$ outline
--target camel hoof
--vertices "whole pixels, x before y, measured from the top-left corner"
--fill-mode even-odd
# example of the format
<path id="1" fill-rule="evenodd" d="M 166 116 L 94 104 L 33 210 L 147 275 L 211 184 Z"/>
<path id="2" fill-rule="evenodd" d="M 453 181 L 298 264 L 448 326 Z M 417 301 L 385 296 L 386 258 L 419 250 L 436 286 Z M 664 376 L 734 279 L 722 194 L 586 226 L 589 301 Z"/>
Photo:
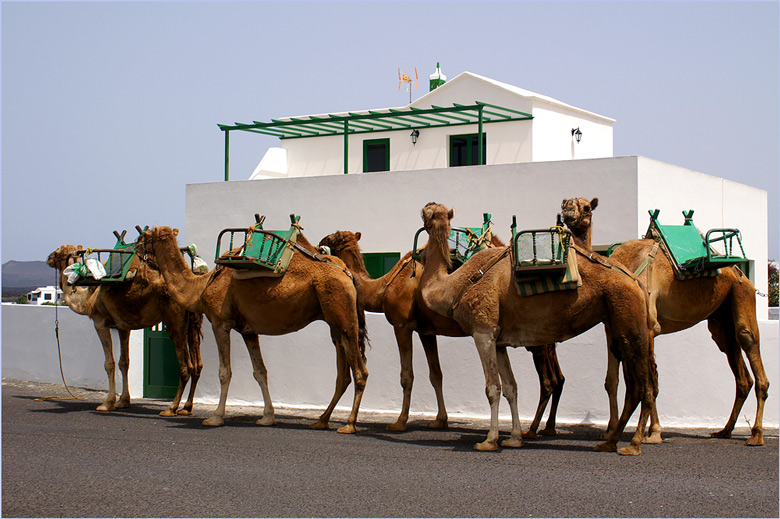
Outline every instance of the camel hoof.
<path id="1" fill-rule="evenodd" d="M 402 432 L 407 430 L 407 426 L 406 422 L 402 422 L 400 420 L 396 422 L 387 426 L 387 430 L 393 432 Z"/>
<path id="2" fill-rule="evenodd" d="M 95 409 L 98 411 L 111 411 L 115 410 L 115 404 L 111 403 L 104 403 L 100 405 Z"/>
<path id="3" fill-rule="evenodd" d="M 317 420 L 319 421 L 312 423 L 309 427 L 310 429 L 319 430 L 327 430 L 328 428 L 328 422 L 325 422 L 321 420 Z"/>
<path id="4" fill-rule="evenodd" d="M 356 426 L 353 424 L 348 424 L 344 426 L 343 426 L 338 429 L 337 430 L 338 433 L 345 434 L 352 434 L 356 433 Z"/>
<path id="5" fill-rule="evenodd" d="M 263 416 L 263 417 L 259 419 L 256 421 L 256 425 L 263 426 L 272 426 L 276 424 L 277 423 L 274 416 Z"/>
<path id="6" fill-rule="evenodd" d="M 647 436 L 642 439 L 642 443 L 647 444 L 659 444 L 663 443 L 662 437 L 660 432 L 658 433 L 654 433 L 649 436 Z"/>
<path id="7" fill-rule="evenodd" d="M 122 409 L 129 408 L 131 405 L 129 401 L 130 400 L 119 400 L 116 405 L 116 409 Z"/>
<path id="8" fill-rule="evenodd" d="M 182 416 L 188 416 L 192 415 L 192 413 L 191 409 L 187 409 L 183 408 L 176 412 L 177 415 Z"/>
<path id="9" fill-rule="evenodd" d="M 599 452 L 617 452 L 617 447 L 616 442 L 607 441 L 597 445 L 594 449 Z"/>
<path id="10" fill-rule="evenodd" d="M 511 437 L 501 442 L 501 447 L 512 448 L 519 448 L 523 447 L 523 442 L 521 438 Z"/>
<path id="11" fill-rule="evenodd" d="M 641 447 L 642 446 L 638 445 L 631 444 L 616 451 L 619 455 L 630 456 L 637 456 L 641 454 Z"/>
<path id="12" fill-rule="evenodd" d="M 169 408 L 170 409 L 166 409 L 159 413 L 159 416 L 164 417 L 171 417 L 176 416 L 177 413 L 173 410 Z"/>
<path id="13" fill-rule="evenodd" d="M 447 429 L 448 427 L 448 421 L 446 418 L 442 419 L 437 418 L 433 421 L 429 422 L 426 427 L 429 429 Z"/>
<path id="14" fill-rule="evenodd" d="M 731 430 L 729 430 L 723 429 L 723 430 L 711 433 L 711 437 L 716 438 L 720 438 L 727 439 L 731 438 Z"/>
<path id="15" fill-rule="evenodd" d="M 223 418 L 217 416 L 213 416 L 204 420 L 202 423 L 203 425 L 212 427 L 216 427 L 223 426 L 224 422 Z"/>
<path id="16" fill-rule="evenodd" d="M 487 440 L 480 443 L 475 444 L 474 449 L 481 452 L 489 452 L 498 450 L 498 446 L 496 442 Z"/>
<path id="17" fill-rule="evenodd" d="M 538 438 L 538 434 L 537 432 L 532 430 L 528 430 L 528 431 L 522 433 L 522 437 L 525 439 L 536 439 Z"/>
<path id="18" fill-rule="evenodd" d="M 763 434 L 753 434 L 745 443 L 745 445 L 750 446 L 763 446 L 764 444 Z"/>
<path id="19" fill-rule="evenodd" d="M 554 428 L 546 428 L 539 432 L 540 435 L 547 436 L 557 436 L 557 430 Z"/>

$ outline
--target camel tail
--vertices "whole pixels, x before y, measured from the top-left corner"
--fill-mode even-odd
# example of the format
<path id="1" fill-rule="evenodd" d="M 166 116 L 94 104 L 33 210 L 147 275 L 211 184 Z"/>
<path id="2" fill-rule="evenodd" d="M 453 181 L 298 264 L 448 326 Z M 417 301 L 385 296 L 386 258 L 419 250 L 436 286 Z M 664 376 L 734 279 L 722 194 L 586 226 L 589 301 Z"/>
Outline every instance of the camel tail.
<path id="1" fill-rule="evenodd" d="M 356 290 L 356 303 L 359 329 L 358 340 L 359 349 L 364 362 L 366 361 L 366 345 L 370 343 L 368 336 L 363 299 L 363 290 L 362 283 L 357 276 L 352 275 L 353 284 Z"/>

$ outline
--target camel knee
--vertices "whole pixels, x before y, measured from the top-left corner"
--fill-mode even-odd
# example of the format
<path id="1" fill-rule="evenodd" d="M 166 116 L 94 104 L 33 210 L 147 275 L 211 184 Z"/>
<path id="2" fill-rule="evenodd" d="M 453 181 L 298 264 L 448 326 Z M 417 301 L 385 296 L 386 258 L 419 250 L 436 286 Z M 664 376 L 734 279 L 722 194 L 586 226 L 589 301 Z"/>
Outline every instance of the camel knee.
<path id="1" fill-rule="evenodd" d="M 400 378 L 400 382 L 402 389 L 407 390 L 412 388 L 414 380 L 414 375 L 410 374 L 406 374 L 402 373 Z"/>
<path id="2" fill-rule="evenodd" d="M 498 401 L 501 395 L 501 385 L 490 384 L 486 386 L 486 395 L 490 404 L 492 404 Z"/>

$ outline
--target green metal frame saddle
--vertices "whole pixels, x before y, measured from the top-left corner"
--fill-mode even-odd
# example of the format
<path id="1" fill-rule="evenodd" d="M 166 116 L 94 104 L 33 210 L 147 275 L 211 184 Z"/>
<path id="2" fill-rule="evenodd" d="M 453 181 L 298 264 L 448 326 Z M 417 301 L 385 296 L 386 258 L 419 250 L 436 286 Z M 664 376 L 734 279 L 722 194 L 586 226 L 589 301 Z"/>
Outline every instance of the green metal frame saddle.
<path id="1" fill-rule="evenodd" d="M 79 286 L 119 283 L 132 280 L 134 276 L 134 272 L 129 272 L 131 263 L 136 255 L 135 247 L 135 243 L 128 244 L 124 240 L 127 231 L 125 229 L 121 234 L 116 231 L 113 231 L 117 241 L 113 249 L 89 249 L 76 252 L 80 259 L 79 263 L 85 263 L 89 256 L 93 254 L 97 254 L 97 260 L 102 263 L 106 271 L 106 275 L 102 278 L 98 280 L 90 275 L 80 279 L 73 284 Z"/>
<path id="2" fill-rule="evenodd" d="M 233 268 L 266 271 L 266 275 L 273 277 L 282 276 L 286 270 L 293 254 L 295 244 L 301 229 L 299 224 L 300 216 L 290 215 L 291 226 L 288 231 L 268 230 L 262 229 L 266 217 L 255 214 L 256 224 L 248 228 L 235 228 L 225 229 L 218 234 L 215 260 L 216 264 Z M 221 248 L 223 237 L 229 233 L 229 241 L 228 252 L 221 254 Z"/>
<path id="3" fill-rule="evenodd" d="M 741 241 L 741 233 L 738 229 L 726 228 L 709 230 L 703 238 L 693 223 L 693 210 L 683 211 L 684 221 L 683 225 L 663 225 L 658 221 L 659 209 L 648 211 L 650 215 L 650 224 L 644 238 L 653 238 L 657 236 L 662 242 L 670 255 L 673 262 L 681 271 L 687 272 L 712 270 L 741 263 L 747 261 Z M 714 249 L 712 245 L 721 241 L 725 254 L 720 253 Z M 741 256 L 735 254 L 734 240 L 737 243 Z"/>
<path id="4" fill-rule="evenodd" d="M 452 228 L 448 240 L 453 268 L 455 270 L 469 259 L 473 255 L 482 250 L 489 247 L 488 241 L 488 237 L 492 229 L 492 225 L 491 221 L 492 215 L 489 213 L 483 213 L 483 222 L 482 227 L 474 227 Z M 421 253 L 417 246 L 419 236 L 425 229 L 421 228 L 415 233 L 412 258 L 419 261 L 421 258 Z"/>
<path id="5" fill-rule="evenodd" d="M 563 227 L 559 213 L 557 226 L 546 229 L 536 229 L 517 231 L 516 216 L 513 216 L 511 228 L 512 236 L 512 253 L 514 272 L 522 276 L 533 275 L 548 276 L 564 274 L 567 268 L 567 255 L 571 237 L 571 233 Z"/>

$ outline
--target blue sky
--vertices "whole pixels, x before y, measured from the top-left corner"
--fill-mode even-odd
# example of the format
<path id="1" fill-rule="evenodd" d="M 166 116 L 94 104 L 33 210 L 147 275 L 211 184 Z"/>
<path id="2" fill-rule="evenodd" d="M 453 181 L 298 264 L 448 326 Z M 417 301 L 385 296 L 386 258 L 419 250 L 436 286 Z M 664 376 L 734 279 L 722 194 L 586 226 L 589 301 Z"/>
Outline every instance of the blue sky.
<path id="1" fill-rule="evenodd" d="M 449 78 L 466 70 L 553 97 L 570 104 L 614 118 L 614 155 L 642 155 L 769 191 L 769 258 L 778 258 L 778 210 L 780 59 L 778 2 L 418 2 L 2 2 L 2 260 L 41 260 L 62 243 L 79 243 L 93 247 L 111 247 L 113 231 L 147 225 L 184 226 L 185 184 L 222 180 L 224 139 L 216 124 L 308 114 L 406 105 L 409 94 L 397 91 L 397 69 L 417 70 L 426 79 L 438 61 Z M 247 179 L 266 149 L 279 140 L 236 132 L 231 137 L 231 179 Z M 416 97 L 426 91 L 423 81 Z"/>

